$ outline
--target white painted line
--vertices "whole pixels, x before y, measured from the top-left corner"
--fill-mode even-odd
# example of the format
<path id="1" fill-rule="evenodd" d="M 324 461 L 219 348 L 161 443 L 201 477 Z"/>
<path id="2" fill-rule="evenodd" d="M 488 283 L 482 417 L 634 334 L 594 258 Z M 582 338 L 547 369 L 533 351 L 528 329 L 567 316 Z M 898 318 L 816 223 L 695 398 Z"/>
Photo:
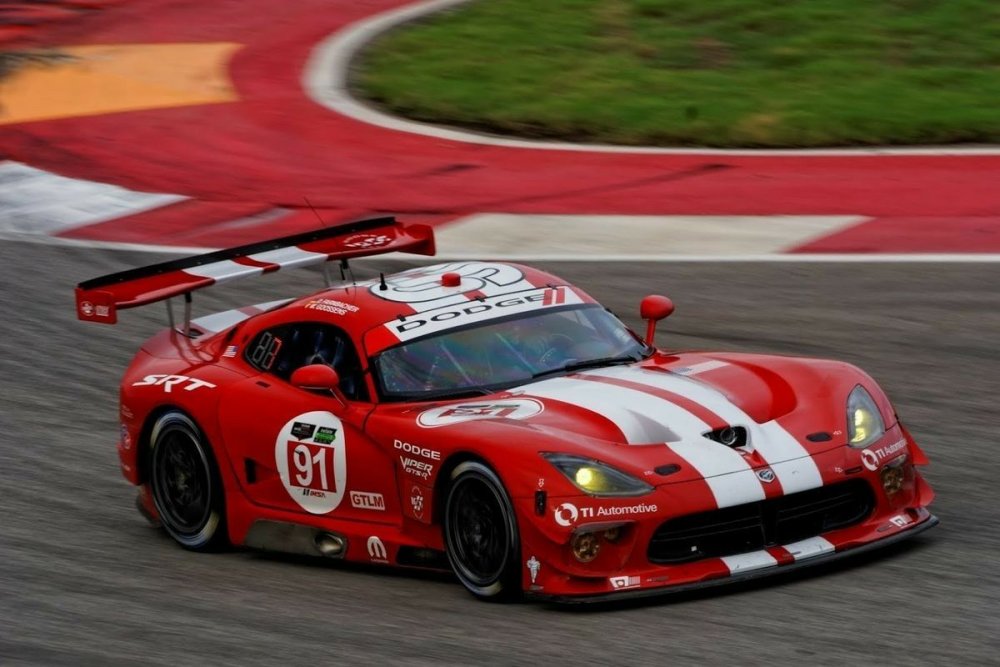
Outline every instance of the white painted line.
<path id="1" fill-rule="evenodd" d="M 541 248 L 549 258 L 616 255 L 634 257 L 672 255 L 766 255 L 784 251 L 869 220 L 866 216 L 852 215 L 828 216 L 726 216 L 704 215 L 618 216 L 606 215 L 523 215 L 499 213 L 480 213 L 463 218 L 435 230 L 437 248 L 442 255 L 491 256 L 516 257 L 528 249 Z"/>
<path id="2" fill-rule="evenodd" d="M 405 23 L 467 3 L 472 0 L 425 0 L 377 14 L 348 26 L 319 43 L 314 49 L 303 72 L 302 85 L 311 99 L 337 113 L 366 123 L 394 130 L 459 142 L 527 149 L 608 153 L 738 156 L 780 156 L 939 155 L 1000 155 L 1000 146 L 952 147 L 885 147 L 842 149 L 789 149 L 785 150 L 631 147 L 598 144 L 586 145 L 556 142 L 529 141 L 444 127 L 397 118 L 368 105 L 352 96 L 348 86 L 348 78 L 352 62 L 359 52 L 376 37 Z"/>
<path id="3" fill-rule="evenodd" d="M 179 195 L 143 193 L 112 185 L 62 176 L 13 161 L 0 162 L 0 232 L 11 234 L 55 234 L 72 228 L 122 217 L 157 208 L 185 199 Z"/>
<path id="4" fill-rule="evenodd" d="M 483 260 L 495 260 L 529 262 L 642 263 L 886 263 L 939 263 L 955 264 L 1000 263 L 1000 254 L 993 253 L 889 254 L 828 254 L 701 255 L 592 255 L 570 256 L 539 253 L 473 257 L 467 254 L 453 255 L 438 254 L 432 258 L 403 253 L 388 253 L 377 257 L 351 259 L 352 263 L 392 261 L 427 262 Z M 12 241 L 60 246 L 189 256 L 211 252 L 221 248 L 213 247 L 175 246 L 73 239 L 26 233 L 13 233 L 0 231 L 0 241 Z"/>

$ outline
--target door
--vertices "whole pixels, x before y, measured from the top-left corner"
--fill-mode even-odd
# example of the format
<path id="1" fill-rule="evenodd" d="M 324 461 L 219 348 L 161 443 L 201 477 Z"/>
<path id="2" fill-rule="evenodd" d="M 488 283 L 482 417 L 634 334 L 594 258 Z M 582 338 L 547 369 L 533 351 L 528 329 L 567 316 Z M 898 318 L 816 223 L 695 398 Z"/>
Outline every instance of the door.
<path id="1" fill-rule="evenodd" d="M 324 323 L 306 322 L 278 325 L 258 333 L 246 348 L 244 359 L 260 373 L 227 387 L 219 405 L 222 433 L 246 495 L 256 504 L 301 513 L 375 522 L 398 523 L 400 516 L 392 459 L 362 432 L 363 421 L 373 408 L 361 370 L 360 361 L 350 337 L 339 328 Z M 288 381 L 293 371 L 302 366 L 317 363 L 329 364 L 339 373 L 346 406 L 332 395 L 294 387 Z"/>

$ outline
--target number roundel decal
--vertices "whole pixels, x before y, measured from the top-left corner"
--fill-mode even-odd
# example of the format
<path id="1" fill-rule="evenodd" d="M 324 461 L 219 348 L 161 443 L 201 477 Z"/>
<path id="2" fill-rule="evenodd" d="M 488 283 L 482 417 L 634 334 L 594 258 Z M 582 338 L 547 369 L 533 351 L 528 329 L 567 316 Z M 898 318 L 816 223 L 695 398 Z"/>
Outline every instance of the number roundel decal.
<path id="1" fill-rule="evenodd" d="M 297 416 L 287 422 L 278 434 L 275 446 L 275 461 L 282 483 L 293 500 L 306 511 L 313 514 L 326 514 L 336 509 L 343 499 L 346 485 L 346 460 L 345 437 L 341 420 L 329 412 L 315 411 Z"/>

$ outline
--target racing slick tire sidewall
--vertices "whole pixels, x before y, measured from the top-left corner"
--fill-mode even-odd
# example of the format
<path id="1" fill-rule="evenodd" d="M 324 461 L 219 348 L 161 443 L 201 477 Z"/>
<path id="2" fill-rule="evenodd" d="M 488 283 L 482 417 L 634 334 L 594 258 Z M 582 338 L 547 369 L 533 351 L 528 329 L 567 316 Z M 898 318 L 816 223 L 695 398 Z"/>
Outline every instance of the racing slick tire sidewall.
<path id="1" fill-rule="evenodd" d="M 183 547 L 196 551 L 210 551 L 226 545 L 227 541 L 225 525 L 224 493 L 220 475 L 212 451 L 195 422 L 183 413 L 173 411 L 165 414 L 158 419 L 151 430 L 148 454 L 148 481 L 151 493 L 161 524 L 170 536 Z M 200 521 L 190 527 L 181 525 L 167 498 L 168 491 L 162 477 L 165 455 L 165 446 L 168 437 L 176 437 L 186 441 L 188 452 L 203 482 L 207 483 L 205 509 Z"/>
<path id="2" fill-rule="evenodd" d="M 467 461 L 459 464 L 452 472 L 446 498 L 444 517 L 444 533 L 446 552 L 453 571 L 465 587 L 479 599 L 494 601 L 504 601 L 513 599 L 520 595 L 520 543 L 516 515 L 508 494 L 497 474 L 486 465 L 477 461 Z M 491 502 L 500 515 L 502 525 L 498 528 L 503 540 L 503 560 L 494 574 L 486 577 L 478 576 L 468 564 L 462 562 L 462 548 L 457 545 L 460 531 L 464 528 L 456 514 L 460 495 L 469 485 L 473 485 L 486 502 Z"/>

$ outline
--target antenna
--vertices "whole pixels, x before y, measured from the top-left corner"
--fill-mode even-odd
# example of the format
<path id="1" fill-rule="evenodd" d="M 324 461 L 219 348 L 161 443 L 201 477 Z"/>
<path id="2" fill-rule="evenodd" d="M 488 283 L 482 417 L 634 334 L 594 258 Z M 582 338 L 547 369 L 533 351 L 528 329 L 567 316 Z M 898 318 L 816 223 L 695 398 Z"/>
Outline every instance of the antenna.
<path id="1" fill-rule="evenodd" d="M 311 203 L 307 197 L 303 195 L 303 199 L 309 208 L 314 214 L 320 224 L 321 229 L 326 227 L 326 224 L 316 209 Z M 323 262 L 321 270 L 323 275 L 325 286 L 328 288 L 332 287 L 332 281 L 330 277 L 327 263 Z M 343 266 L 341 270 L 343 277 Z"/>
<path id="2" fill-rule="evenodd" d="M 386 282 L 384 273 L 380 272 L 379 275 L 379 291 L 387 291 L 388 287 Z"/>

